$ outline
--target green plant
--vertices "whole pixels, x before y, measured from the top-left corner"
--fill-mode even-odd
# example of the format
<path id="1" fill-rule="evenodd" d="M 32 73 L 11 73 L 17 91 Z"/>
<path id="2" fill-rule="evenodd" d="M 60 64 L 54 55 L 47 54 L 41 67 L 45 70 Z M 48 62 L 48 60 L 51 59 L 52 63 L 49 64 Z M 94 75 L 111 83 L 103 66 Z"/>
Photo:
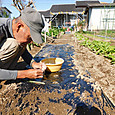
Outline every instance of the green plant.
<path id="1" fill-rule="evenodd" d="M 112 64 L 115 64 L 115 46 L 111 46 L 110 44 L 112 44 L 110 42 L 98 41 L 94 40 L 92 41 L 85 37 L 85 39 L 84 36 L 81 34 L 79 35 L 80 39 L 84 39 L 85 40 L 79 44 L 82 45 L 89 48 L 89 49 L 98 55 L 102 55 L 107 58 L 110 59 Z"/>
<path id="2" fill-rule="evenodd" d="M 51 27 L 53 28 L 49 29 L 49 33 L 47 33 L 48 36 L 52 36 L 56 38 L 59 34 L 61 32 L 65 32 L 65 30 L 61 28 L 62 29 L 55 28 L 57 27 Z"/>
<path id="3" fill-rule="evenodd" d="M 32 43 L 27 44 L 28 49 L 30 50 L 33 49 L 31 48 L 35 46 L 39 47 L 39 44 L 38 44 L 34 42 Z"/>
<path id="4" fill-rule="evenodd" d="M 81 28 L 80 29 L 80 32 L 84 31 L 83 30 L 84 25 L 85 27 L 86 22 L 83 20 L 82 20 L 78 22 L 77 27 Z"/>
<path id="5" fill-rule="evenodd" d="M 3 17 L 8 18 L 9 16 L 5 10 L 1 10 L 1 11 L 3 15 L 4 16 L 0 15 L 0 17 Z"/>

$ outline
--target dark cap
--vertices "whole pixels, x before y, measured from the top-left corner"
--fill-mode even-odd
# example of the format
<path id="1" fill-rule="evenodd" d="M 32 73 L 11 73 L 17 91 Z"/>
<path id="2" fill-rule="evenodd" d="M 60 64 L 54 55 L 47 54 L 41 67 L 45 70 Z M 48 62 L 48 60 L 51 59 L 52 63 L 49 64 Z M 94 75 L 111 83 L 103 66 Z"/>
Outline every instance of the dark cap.
<path id="1" fill-rule="evenodd" d="M 24 10 L 22 10 L 21 14 L 21 18 L 24 23 L 30 28 L 30 32 L 32 40 L 37 43 L 42 43 L 41 32 L 44 27 L 44 22 L 42 16 L 39 12 L 34 9 L 30 7 L 25 8 Z"/>

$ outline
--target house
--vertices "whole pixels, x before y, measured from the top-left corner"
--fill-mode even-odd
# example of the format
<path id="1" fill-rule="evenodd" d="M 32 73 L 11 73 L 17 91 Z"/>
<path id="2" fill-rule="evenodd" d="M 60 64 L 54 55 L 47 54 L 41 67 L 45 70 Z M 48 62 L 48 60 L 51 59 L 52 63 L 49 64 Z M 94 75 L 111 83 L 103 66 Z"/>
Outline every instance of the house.
<path id="1" fill-rule="evenodd" d="M 76 15 L 77 11 L 75 7 L 75 4 L 61 4 L 57 5 L 52 5 L 52 7 L 50 8 L 51 9 L 45 12 L 41 11 L 39 12 L 44 15 L 47 21 L 49 17 L 49 21 L 53 22 L 52 23 L 52 26 L 60 27 L 63 26 L 68 26 L 66 27 L 71 26 L 75 23 L 76 23 Z"/>
<path id="2" fill-rule="evenodd" d="M 84 13 L 82 13 L 82 20 L 83 18 L 86 22 L 86 27 L 83 29 L 87 30 L 91 30 L 89 31 L 96 30 L 106 30 L 104 29 L 114 30 L 115 28 L 115 3 L 101 3 L 97 0 L 88 0 L 86 1 L 76 1 L 76 8 L 79 9 L 83 9 Z"/>
<path id="3" fill-rule="evenodd" d="M 51 13 L 50 15 L 50 10 L 45 10 L 47 11 L 39 11 L 45 18 L 45 19 L 48 23 L 52 17 Z"/>
<path id="4" fill-rule="evenodd" d="M 40 13 L 44 15 L 44 16 L 47 21 L 48 22 L 52 22 L 52 24 L 50 25 L 58 27 L 64 26 L 68 27 L 78 23 L 80 19 L 81 20 L 87 18 L 87 15 L 84 14 L 83 16 L 83 14 L 85 11 L 87 7 L 87 4 L 90 3 L 94 4 L 99 3 L 101 3 L 97 0 L 88 0 L 84 1 L 76 1 L 76 4 L 63 4 L 51 5 L 53 6 L 49 9 L 51 10 L 44 11 L 40 11 Z"/>
<path id="5" fill-rule="evenodd" d="M 77 10 L 81 10 L 83 12 L 77 12 L 83 16 L 83 14 L 84 14 L 88 4 L 99 4 L 101 3 L 97 0 L 86 0 L 82 1 L 76 1 L 76 2 L 75 6 Z M 83 18 L 83 17 L 82 16 L 82 18 Z"/>
<path id="6" fill-rule="evenodd" d="M 75 6 L 77 10 L 81 10 L 83 12 L 78 12 L 79 16 L 78 19 L 79 17 L 78 24 L 79 22 L 80 21 L 85 20 L 83 21 L 88 22 L 88 13 L 86 13 L 86 11 L 88 4 L 99 4 L 101 3 L 97 0 L 83 0 L 85 1 L 81 0 L 83 1 L 76 1 L 76 5 Z M 86 23 L 86 27 L 85 25 L 84 30 L 87 30 L 88 23 Z M 78 29 L 79 31 L 79 28 Z"/>
<path id="7" fill-rule="evenodd" d="M 115 30 L 115 3 L 102 3 L 100 4 L 87 4 L 86 12 L 87 16 L 87 30 L 92 30 L 90 31 L 95 30 L 109 30 L 107 29 L 111 30 Z"/>
<path id="8" fill-rule="evenodd" d="M 52 5 L 52 6 L 49 10 L 45 11 L 40 11 L 44 16 L 47 21 L 47 22 L 51 22 L 52 27 L 53 26 L 60 27 L 64 26 L 67 27 L 71 26 L 75 24 L 78 24 L 80 20 L 82 21 L 83 19 L 86 23 L 86 25 L 84 29 L 85 30 L 91 30 L 89 31 L 95 30 L 99 30 L 108 29 L 112 30 L 115 29 L 115 3 L 100 3 L 100 1 L 98 0 L 86 0 L 82 1 L 76 1 L 76 3 L 74 4 L 62 4 Z M 115 0 L 112 1 L 115 2 Z"/>
<path id="9" fill-rule="evenodd" d="M 11 14 L 12 12 L 5 7 L 0 7 L 0 17 L 11 18 Z"/>

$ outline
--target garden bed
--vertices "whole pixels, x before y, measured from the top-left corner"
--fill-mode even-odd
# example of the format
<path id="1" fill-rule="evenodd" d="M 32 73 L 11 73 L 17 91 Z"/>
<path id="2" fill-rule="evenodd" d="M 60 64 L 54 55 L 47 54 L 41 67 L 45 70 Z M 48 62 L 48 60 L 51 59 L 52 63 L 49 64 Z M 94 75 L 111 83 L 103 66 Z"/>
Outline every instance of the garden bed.
<path id="1" fill-rule="evenodd" d="M 61 57 L 65 59 L 65 62 L 62 68 L 58 73 L 50 74 L 45 74 L 45 79 L 42 80 L 47 84 L 45 85 L 41 85 L 29 83 L 28 84 L 27 80 L 5 81 L 1 81 L 2 85 L 0 91 L 0 110 L 1 114 L 23 114 L 28 114 L 32 115 L 36 114 L 49 115 L 60 115 L 75 114 L 84 112 L 88 114 L 89 112 L 93 114 L 96 112 L 99 115 L 101 114 L 99 113 L 106 114 L 104 113 L 113 115 L 115 114 L 113 109 L 115 100 L 114 97 L 114 90 L 115 92 L 114 86 L 115 82 L 114 81 L 115 70 L 115 66 L 111 64 L 109 60 L 102 56 L 97 55 L 90 51 L 89 49 L 79 45 L 80 44 L 76 41 L 75 43 L 75 36 L 74 36 L 70 34 L 66 34 L 59 39 L 55 39 L 54 43 L 50 43 L 49 45 L 45 46 L 41 49 L 42 48 L 35 47 L 30 51 L 37 59 L 38 60 L 48 56 L 57 56 Z"/>

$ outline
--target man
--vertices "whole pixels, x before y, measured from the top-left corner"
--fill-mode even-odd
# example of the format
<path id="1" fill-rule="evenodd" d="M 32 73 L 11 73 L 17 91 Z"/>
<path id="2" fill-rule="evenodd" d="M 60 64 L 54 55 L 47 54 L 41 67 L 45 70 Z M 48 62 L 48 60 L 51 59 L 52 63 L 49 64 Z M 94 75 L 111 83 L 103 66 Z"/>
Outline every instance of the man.
<path id="1" fill-rule="evenodd" d="M 43 77 L 43 72 L 45 71 L 46 67 L 47 66 L 43 63 L 39 63 L 35 62 L 32 56 L 27 50 L 26 48 L 27 44 L 32 42 L 33 41 L 37 43 L 42 43 L 42 41 L 40 33 L 44 26 L 44 22 L 39 12 L 30 7 L 27 7 L 29 8 L 25 8 L 21 13 L 21 16 L 13 20 L 5 18 L 0 18 L 0 80 L 5 80 L 23 78 L 28 78 L 32 79 L 41 78 Z M 16 70 L 15 71 L 17 62 L 21 55 L 25 62 L 33 67 L 33 69 L 23 70 Z"/>

